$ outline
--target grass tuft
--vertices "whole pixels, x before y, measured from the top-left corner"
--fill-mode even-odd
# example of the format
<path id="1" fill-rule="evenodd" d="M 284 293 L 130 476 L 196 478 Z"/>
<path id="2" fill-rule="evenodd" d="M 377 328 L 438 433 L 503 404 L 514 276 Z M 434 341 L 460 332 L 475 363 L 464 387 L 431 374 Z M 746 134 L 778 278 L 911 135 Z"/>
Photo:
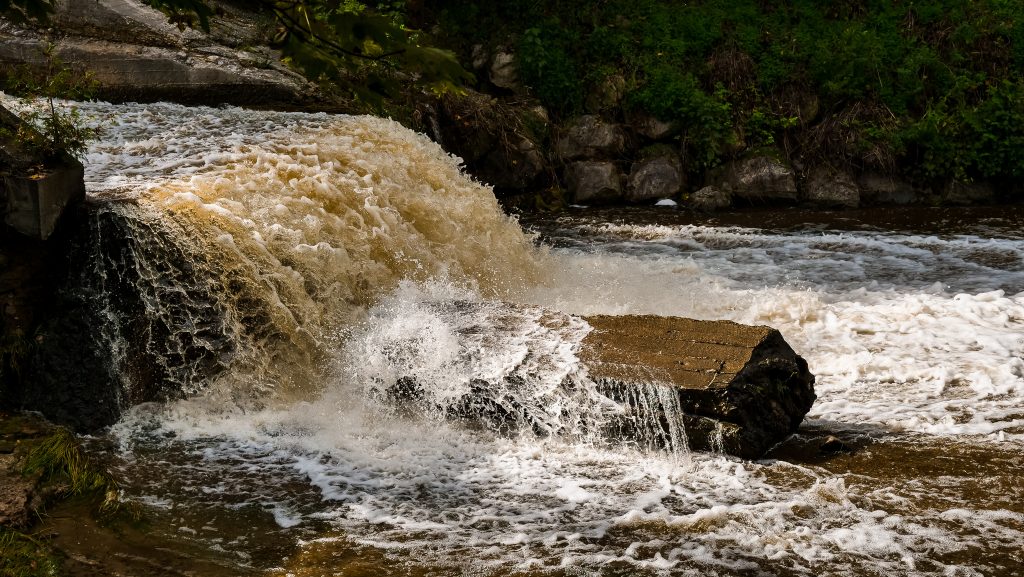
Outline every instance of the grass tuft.
<path id="1" fill-rule="evenodd" d="M 57 427 L 54 432 L 37 443 L 26 455 L 22 469 L 22 474 L 30 476 L 39 475 L 45 483 L 65 487 L 61 492 L 64 497 L 84 497 L 96 499 L 98 503 L 98 514 L 108 517 L 124 513 L 131 521 L 141 520 L 141 510 L 137 503 L 123 499 L 121 491 L 109 474 L 94 464 L 84 452 L 74 433 L 65 427 Z"/>
<path id="2" fill-rule="evenodd" d="M 0 577 L 46 577 L 60 575 L 61 564 L 59 558 L 55 557 L 50 548 L 31 536 L 9 529 L 0 527 Z"/>
<path id="3" fill-rule="evenodd" d="M 93 465 L 91 461 L 84 453 L 75 435 L 67 428 L 57 427 L 54 432 L 36 444 L 27 454 L 22 471 L 26 476 L 39 475 L 47 482 L 66 482 L 68 487 L 65 493 L 69 496 L 76 496 L 104 492 L 109 488 L 115 488 L 112 479 Z"/>

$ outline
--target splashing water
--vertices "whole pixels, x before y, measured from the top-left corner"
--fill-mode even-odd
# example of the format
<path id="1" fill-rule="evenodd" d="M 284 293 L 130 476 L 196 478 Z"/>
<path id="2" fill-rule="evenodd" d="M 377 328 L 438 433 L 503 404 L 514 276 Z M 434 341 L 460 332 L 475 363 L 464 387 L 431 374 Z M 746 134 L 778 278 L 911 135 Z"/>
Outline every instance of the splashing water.
<path id="1" fill-rule="evenodd" d="M 385 573 L 401 566 L 416 574 L 878 575 L 1012 575 L 1024 565 L 1024 494 L 1021 486 L 1024 382 L 1024 245 L 1020 231 L 930 236 L 863 231 L 783 232 L 737 227 L 613 224 L 584 218 L 551 224 L 541 231 L 559 247 L 550 255 L 501 212 L 489 190 L 461 174 L 457 162 L 423 137 L 383 119 L 157 105 L 94 104 L 78 105 L 104 132 L 87 157 L 87 181 L 100 233 L 114 245 L 126 238 L 144 316 L 171 335 L 199 334 L 191 353 L 157 352 L 190 398 L 135 407 L 110 432 L 122 448 L 115 465 L 130 495 L 144 503 L 157 531 L 242 567 L 278 575 Z M 637 445 L 606 445 L 592 435 L 617 408 L 590 388 L 574 357 L 588 325 L 563 313 L 642 313 L 760 322 L 779 327 L 819 377 L 812 426 L 847 428 L 871 442 L 865 450 L 835 459 L 743 461 L 709 453 L 681 459 Z M 683 423 L 639 420 L 662 445 L 685 447 Z M 472 427 L 448 416 L 461 410 L 499 413 L 509 429 Z M 412 376 L 405 411 L 386 401 L 392 382 Z M 670 407 L 674 399 L 638 388 L 636 406 Z M 288 543 L 287 554 L 268 553 L 260 543 L 274 538 Z M 470 391 L 484 391 L 482 408 L 461 405 Z M 124 310 L 110 307 L 111 327 L 122 327 Z M 106 255 L 96 277 L 109 280 L 113 265 Z M 127 336 L 111 334 L 111 347 L 125 345 Z M 206 359 L 199 368 L 174 359 Z M 206 309 L 200 318 L 179 313 Z"/>

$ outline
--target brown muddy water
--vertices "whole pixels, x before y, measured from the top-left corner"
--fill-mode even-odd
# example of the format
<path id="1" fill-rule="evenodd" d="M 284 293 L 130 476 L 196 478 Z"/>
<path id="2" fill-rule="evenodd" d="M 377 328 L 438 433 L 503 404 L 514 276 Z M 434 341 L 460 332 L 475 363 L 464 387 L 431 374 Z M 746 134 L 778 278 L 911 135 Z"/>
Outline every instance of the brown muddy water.
<path id="1" fill-rule="evenodd" d="M 673 210 L 577 210 L 520 223 L 503 215 L 489 190 L 460 174 L 458 163 L 425 138 L 382 119 L 177 106 L 78 104 L 104 134 L 88 153 L 87 185 L 92 202 L 134 233 L 139 289 L 148 305 L 145 321 L 206 348 L 226 369 L 213 378 L 178 370 L 184 400 L 136 406 L 92 446 L 147 515 L 144 526 L 97 530 L 77 512 L 56 510 L 48 523 L 79 574 L 320 576 L 325 575 L 865 575 L 1016 576 L 1024 573 L 1024 213 L 1021 208 L 884 210 L 836 213 L 757 211 L 700 218 Z M 776 326 L 816 373 L 818 398 L 800 433 L 758 462 L 716 454 L 650 452 L 591 436 L 613 409 L 591 386 L 568 393 L 557 385 L 570 376 L 586 383 L 575 355 L 588 327 L 582 322 L 550 327 L 539 313 L 502 314 L 503 331 L 488 331 L 492 316 L 441 314 L 445 303 L 470 300 L 493 312 L 508 301 L 576 314 L 658 314 Z M 396 411 L 381 399 L 381 387 L 413 374 L 434 407 L 444 407 L 481 382 L 495 398 L 514 398 L 536 426 L 511 435 L 446 421 L 429 411 Z M 162 241 L 193 260 L 175 276 L 143 232 L 160 229 Z M 127 348 L 116 328 L 129 323 L 111 313 L 109 345 L 114 363 Z M 219 338 L 199 342 L 197 327 L 217 327 Z M 202 292 L 204 308 L 190 307 L 191 296 Z"/>

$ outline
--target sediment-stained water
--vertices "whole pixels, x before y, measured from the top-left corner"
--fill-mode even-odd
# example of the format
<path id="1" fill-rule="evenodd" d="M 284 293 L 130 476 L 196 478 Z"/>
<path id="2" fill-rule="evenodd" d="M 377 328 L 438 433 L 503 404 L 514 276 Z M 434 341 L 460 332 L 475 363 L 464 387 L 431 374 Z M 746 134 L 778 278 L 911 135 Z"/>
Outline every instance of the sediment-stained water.
<path id="1" fill-rule="evenodd" d="M 457 163 L 424 137 L 381 119 L 155 105 L 82 104 L 81 108 L 104 132 L 88 153 L 87 182 L 95 210 L 118 210 L 123 218 L 166 223 L 161 234 L 204 256 L 189 269 L 216 298 L 234 348 L 219 358 L 227 366 L 180 401 L 135 407 L 99 443 L 117 447 L 109 459 L 129 495 L 143 504 L 154 539 L 224 574 L 312 575 L 1019 575 L 1024 564 L 1024 210 L 957 212 L 920 211 L 901 221 L 888 212 L 846 221 L 830 215 L 768 213 L 697 219 L 674 212 L 578 210 L 529 222 L 530 235 L 501 212 L 488 189 L 460 174 Z M 650 313 L 773 325 L 809 361 L 819 397 L 800 434 L 758 462 L 718 455 L 646 451 L 591 435 L 614 407 L 589 386 L 574 357 L 587 325 L 543 310 L 571 313 Z M 524 425 L 510 431 L 444 419 L 431 412 L 473 386 L 522 400 Z M 380 384 L 413 371 L 432 401 L 411 412 L 381 400 Z M 818 450 L 826 435 L 836 435 L 853 452 Z M 168 317 L 160 296 L 151 300 L 154 317 Z M 526 306 L 515 314 L 502 308 L 502 299 Z M 167 284 L 157 269 L 146 282 Z"/>

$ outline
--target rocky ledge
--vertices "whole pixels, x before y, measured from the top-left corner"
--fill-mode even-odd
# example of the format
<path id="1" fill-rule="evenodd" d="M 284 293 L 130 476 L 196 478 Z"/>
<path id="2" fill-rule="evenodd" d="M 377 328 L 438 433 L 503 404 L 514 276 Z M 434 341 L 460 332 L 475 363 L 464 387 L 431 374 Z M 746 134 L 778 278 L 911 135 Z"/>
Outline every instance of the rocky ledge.
<path id="1" fill-rule="evenodd" d="M 223 4 L 209 32 L 188 28 L 182 30 L 169 23 L 165 15 L 137 0 L 55 0 L 49 29 L 19 26 L 0 18 L 0 64 L 12 70 L 23 68 L 34 74 L 43 74 L 52 63 L 47 54 L 48 50 L 65 65 L 95 82 L 96 96 L 113 101 L 154 101 L 163 100 L 212 105 L 224 103 L 296 106 L 320 102 L 320 96 L 312 84 L 280 62 L 280 54 L 267 46 L 269 36 L 273 34 L 272 22 L 235 4 Z"/>

